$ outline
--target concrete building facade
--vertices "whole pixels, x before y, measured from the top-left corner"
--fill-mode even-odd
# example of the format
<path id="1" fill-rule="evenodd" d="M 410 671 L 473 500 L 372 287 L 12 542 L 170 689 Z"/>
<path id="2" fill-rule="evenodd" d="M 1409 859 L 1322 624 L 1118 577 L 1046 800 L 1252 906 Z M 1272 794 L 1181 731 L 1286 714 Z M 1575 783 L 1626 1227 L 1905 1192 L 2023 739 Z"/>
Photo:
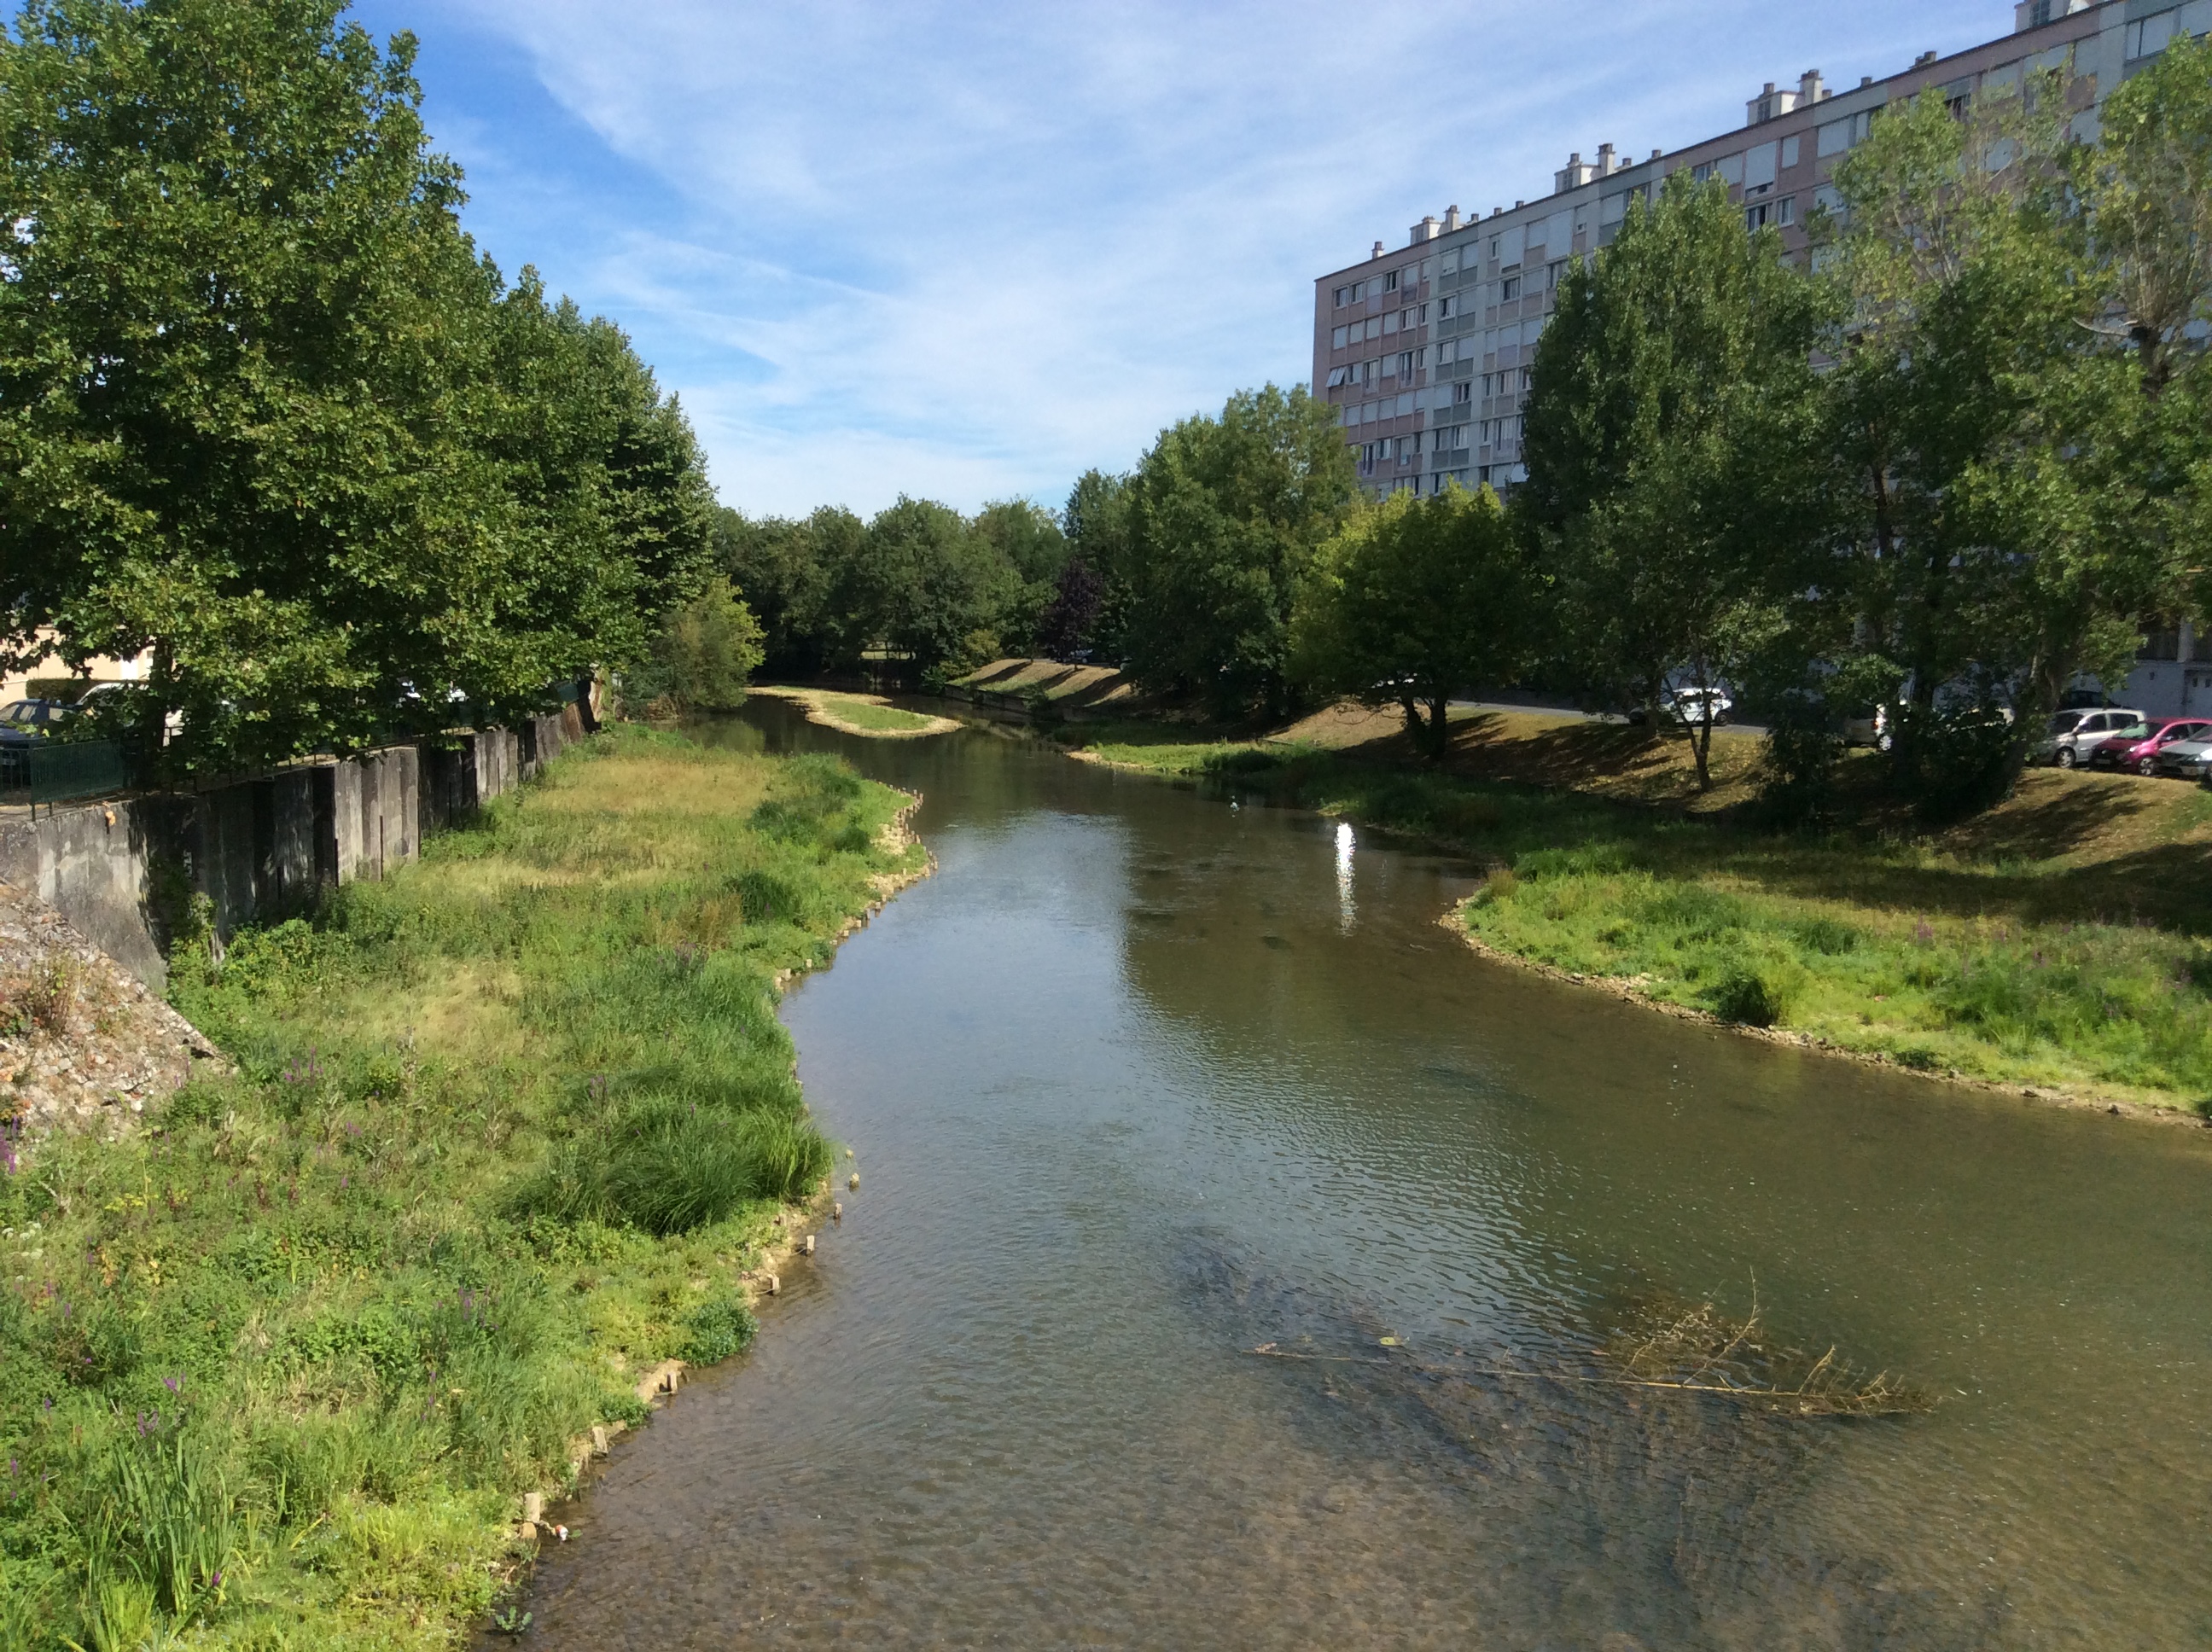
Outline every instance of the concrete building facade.
<path id="1" fill-rule="evenodd" d="M 1813 70 L 1790 87 L 1769 83 L 1747 101 L 1744 125 L 1680 151 L 1632 161 L 1607 141 L 1588 161 L 1577 152 L 1554 174 L 1549 195 L 1469 217 L 1455 206 L 1413 227 L 1406 246 L 1393 252 L 1376 241 L 1368 258 L 1316 280 L 1312 361 L 1314 394 L 1334 405 L 1370 491 L 1491 484 L 1504 492 L 1522 477 L 1521 422 L 1535 348 L 1570 259 L 1609 243 L 1637 194 L 1650 195 L 1676 171 L 1726 179 L 1752 230 L 1775 225 L 1793 254 L 1806 251 L 1805 226 L 1816 206 L 1832 203 L 1826 181 L 1838 159 L 1863 140 L 1881 108 L 1935 86 L 1960 100 L 2046 70 L 2070 70 L 2087 132 L 2101 97 L 2180 33 L 2212 33 L 2212 0 L 2021 0 L 2009 34 L 1947 58 L 1926 52 L 1898 75 L 1838 91 Z"/>
<path id="2" fill-rule="evenodd" d="M 1521 428 L 1535 349 L 1570 260 L 1609 244 L 1637 195 L 1650 196 L 1675 172 L 1725 179 L 1750 231 L 1777 226 L 1790 254 L 1807 252 L 1806 226 L 1816 207 L 1835 204 L 1827 180 L 1838 160 L 1863 139 L 1881 108 L 1934 87 L 1960 100 L 2051 69 L 2070 73 L 2080 134 L 2091 137 L 2101 98 L 2180 35 L 2212 33 L 2212 0 L 2020 0 L 2009 34 L 1947 58 L 1925 52 L 1899 74 L 1839 91 L 1813 70 L 1790 87 L 1769 83 L 1747 102 L 1744 125 L 1682 150 L 1632 161 L 1607 141 L 1589 161 L 1578 152 L 1553 177 L 1549 195 L 1470 217 L 1454 206 L 1412 227 L 1407 246 L 1393 252 L 1376 241 L 1369 258 L 1315 282 L 1313 392 L 1334 405 L 1364 484 L 1371 493 L 1490 484 L 1503 494 L 1524 477 Z M 2154 716 L 2212 711 L 2212 625 L 2152 633 L 2120 698 Z"/>

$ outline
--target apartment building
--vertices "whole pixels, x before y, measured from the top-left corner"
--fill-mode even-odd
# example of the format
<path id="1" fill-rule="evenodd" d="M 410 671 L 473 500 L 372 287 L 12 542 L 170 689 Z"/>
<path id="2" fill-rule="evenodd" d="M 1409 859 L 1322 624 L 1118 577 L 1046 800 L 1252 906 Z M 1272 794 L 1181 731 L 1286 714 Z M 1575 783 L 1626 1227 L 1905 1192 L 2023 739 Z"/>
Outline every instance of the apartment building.
<path id="1" fill-rule="evenodd" d="M 1377 241 L 1369 258 L 1316 281 L 1313 391 L 1334 405 L 1370 491 L 1490 483 L 1502 492 L 1523 477 L 1521 422 L 1534 351 L 1569 259 L 1606 245 L 1617 233 L 1631 200 L 1679 171 L 1725 179 L 1751 229 L 1777 225 L 1792 253 L 1805 251 L 1805 224 L 1816 204 L 1833 203 L 1826 183 L 1837 159 L 1863 139 L 1880 109 L 1934 86 L 1960 100 L 2046 70 L 2070 70 L 2086 136 L 2100 98 L 2179 33 L 2212 33 L 2212 0 L 2022 0 L 2010 34 L 1948 58 L 1925 52 L 1896 76 L 1832 89 L 1815 70 L 1786 88 L 1770 82 L 1747 101 L 1743 126 L 1683 150 L 1632 161 L 1604 142 L 1589 162 L 1573 154 L 1544 197 L 1467 217 L 1455 206 L 1413 227 L 1407 246 L 1393 252 Z M 2212 694 L 2212 672 L 2198 692 Z"/>

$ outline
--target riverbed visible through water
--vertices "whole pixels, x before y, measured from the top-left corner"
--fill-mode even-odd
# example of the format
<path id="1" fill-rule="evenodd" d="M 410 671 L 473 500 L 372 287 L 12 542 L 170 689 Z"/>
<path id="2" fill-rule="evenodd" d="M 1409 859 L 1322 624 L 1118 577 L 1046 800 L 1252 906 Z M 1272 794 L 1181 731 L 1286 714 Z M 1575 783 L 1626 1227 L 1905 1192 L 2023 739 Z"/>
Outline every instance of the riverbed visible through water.
<path id="1" fill-rule="evenodd" d="M 751 748 L 836 750 L 866 774 L 926 794 L 915 823 L 939 862 L 785 1001 L 814 1114 L 855 1157 L 863 1185 L 766 1310 L 752 1353 L 700 1376 L 649 1428 L 623 1442 L 537 1571 L 530 1639 L 556 1649 L 879 1646 L 1629 1649 L 2178 1647 L 2212 1644 L 2212 1133 L 2057 1111 L 1741 1038 L 1477 958 L 1437 925 L 1474 872 L 1320 820 L 1074 762 L 1039 742 L 980 730 L 911 742 L 846 738 L 761 701 L 697 737 Z M 1713 1397 L 1456 1372 L 1571 1370 L 1639 1303 L 1708 1302 L 1869 1372 L 1887 1368 L 1942 1397 L 1932 1413 L 1878 1419 L 1799 1418 Z"/>

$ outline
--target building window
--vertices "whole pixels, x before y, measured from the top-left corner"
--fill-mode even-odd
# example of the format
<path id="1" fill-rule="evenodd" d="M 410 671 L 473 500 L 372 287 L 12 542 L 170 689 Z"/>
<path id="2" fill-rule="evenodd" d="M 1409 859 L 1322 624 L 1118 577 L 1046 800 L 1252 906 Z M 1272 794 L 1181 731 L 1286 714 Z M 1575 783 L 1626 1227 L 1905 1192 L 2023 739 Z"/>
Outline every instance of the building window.
<path id="1" fill-rule="evenodd" d="M 1816 152 L 1821 158 L 1840 154 L 1866 140 L 1877 110 L 1867 110 L 1820 127 L 1817 133 Z"/>
<path id="2" fill-rule="evenodd" d="M 2158 15 L 2128 25 L 2126 33 L 2125 57 L 2130 60 L 2155 55 L 2164 51 L 2180 30 L 2179 27 L 2179 10 L 2167 10 Z"/>
<path id="3" fill-rule="evenodd" d="M 1332 389 L 1339 387 L 1345 384 L 1351 370 L 1347 367 L 1340 366 L 1330 369 L 1326 380 L 1326 387 Z"/>
<path id="4" fill-rule="evenodd" d="M 1397 374 L 1402 381 L 1410 381 L 1413 374 L 1415 365 L 1415 353 L 1412 351 L 1401 352 L 1397 359 Z"/>
<path id="5" fill-rule="evenodd" d="M 1517 276 L 1504 278 L 1501 287 L 1501 302 L 1512 301 L 1519 296 L 1522 287 L 1522 278 Z"/>
<path id="6" fill-rule="evenodd" d="M 1394 270 L 1387 273 L 1382 278 L 1382 290 L 1386 293 L 1398 291 L 1399 282 L 1399 272 Z"/>
<path id="7" fill-rule="evenodd" d="M 1347 347 L 1349 327 L 1340 325 L 1334 328 L 1331 337 L 1332 348 L 1340 349 Z"/>
<path id="8" fill-rule="evenodd" d="M 1452 404 L 1456 405 L 1468 405 L 1472 403 L 1473 380 L 1462 380 L 1452 386 Z"/>
<path id="9" fill-rule="evenodd" d="M 1455 296 L 1447 295 L 1437 300 L 1437 315 L 1439 321 L 1451 319 L 1457 313 L 1456 306 L 1457 301 Z"/>
<path id="10" fill-rule="evenodd" d="M 2177 661 L 2179 658 L 2179 633 L 2178 626 L 2150 630 L 2145 634 L 2137 657 L 2139 660 L 2155 662 Z"/>

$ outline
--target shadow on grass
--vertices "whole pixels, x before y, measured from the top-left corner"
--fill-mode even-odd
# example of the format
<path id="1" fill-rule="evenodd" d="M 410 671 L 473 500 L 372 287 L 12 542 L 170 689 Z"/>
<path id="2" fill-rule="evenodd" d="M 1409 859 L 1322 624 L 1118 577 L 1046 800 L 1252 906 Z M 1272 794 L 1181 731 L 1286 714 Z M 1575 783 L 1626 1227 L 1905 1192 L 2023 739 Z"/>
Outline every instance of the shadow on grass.
<path id="1" fill-rule="evenodd" d="M 2033 924 L 2145 924 L 2185 935 L 2212 935 L 2212 839 L 2114 841 L 2117 829 L 2160 808 L 2163 799 L 2130 788 L 2069 787 L 2016 811 L 2017 818 L 1984 817 L 1964 841 L 1884 837 L 1860 824 L 1818 837 L 1761 830 L 1741 808 L 1699 818 L 1626 798 L 1567 789 L 1576 772 L 1601 777 L 1595 752 L 1648 753 L 1664 741 L 1642 731 L 1595 726 L 1559 747 L 1590 767 L 1537 765 L 1542 781 L 1414 768 L 1403 735 L 1376 738 L 1336 751 L 1239 745 L 1211 756 L 1201 772 L 1286 805 L 1324 808 L 1504 865 L 1547 851 L 1589 857 L 1674 880 L 1715 876 L 1741 880 L 1769 894 L 1906 914 L 2007 920 Z M 2101 841 L 2115 851 L 2081 864 L 2056 863 L 2054 858 Z M 1151 727 L 1146 732 L 1156 746 L 1188 745 L 1192 738 Z"/>

